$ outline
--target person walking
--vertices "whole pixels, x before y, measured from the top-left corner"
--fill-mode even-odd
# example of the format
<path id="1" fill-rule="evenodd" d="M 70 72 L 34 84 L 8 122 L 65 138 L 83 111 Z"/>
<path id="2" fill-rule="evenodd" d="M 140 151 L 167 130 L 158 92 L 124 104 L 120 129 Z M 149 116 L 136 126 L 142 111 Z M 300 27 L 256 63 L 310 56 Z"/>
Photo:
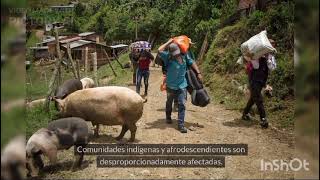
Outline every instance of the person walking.
<path id="1" fill-rule="evenodd" d="M 182 54 L 180 49 L 178 45 L 174 43 L 172 37 L 169 41 L 162 45 L 158 48 L 158 52 L 163 61 L 166 68 L 166 82 L 167 86 L 166 88 L 167 92 L 166 111 L 166 123 L 171 124 L 172 122 L 171 116 L 172 110 L 172 103 L 176 97 L 178 101 L 178 130 L 182 133 L 187 133 L 186 127 L 184 126 L 185 118 L 186 103 L 187 93 L 186 86 L 187 88 L 187 81 L 185 76 L 188 66 L 190 66 L 196 71 L 198 79 L 202 81 L 202 76 L 197 65 L 196 64 L 189 54 Z M 168 50 L 165 49 L 168 47 Z"/>
<path id="2" fill-rule="evenodd" d="M 138 50 L 139 49 L 132 48 L 132 50 L 129 55 L 130 60 L 132 65 L 133 74 L 132 77 L 132 81 L 135 86 L 136 84 L 136 78 L 137 80 L 136 74 L 138 66 L 138 61 L 140 54 Z"/>
<path id="3" fill-rule="evenodd" d="M 249 114 L 250 111 L 253 105 L 256 104 L 260 117 L 260 124 L 262 128 L 268 128 L 269 124 L 267 118 L 266 119 L 266 114 L 263 102 L 263 97 L 261 92 L 262 88 L 266 87 L 268 76 L 270 71 L 274 70 L 276 67 L 276 61 L 273 54 L 268 53 L 256 60 L 249 60 L 247 63 L 247 68 L 246 68 L 248 76 L 249 82 L 250 97 L 245 108 L 244 109 L 242 117 L 243 120 L 250 120 L 251 118 Z M 275 47 L 275 43 L 274 41 L 270 39 L 271 44 Z"/>
<path id="4" fill-rule="evenodd" d="M 152 60 L 154 60 L 154 56 L 147 50 L 142 50 L 142 52 L 140 54 L 138 61 L 137 76 L 136 87 L 136 91 L 139 95 L 140 93 L 140 91 L 142 78 L 144 79 L 145 91 L 144 95 L 147 96 L 148 92 L 148 83 L 150 72 L 149 67 Z"/>

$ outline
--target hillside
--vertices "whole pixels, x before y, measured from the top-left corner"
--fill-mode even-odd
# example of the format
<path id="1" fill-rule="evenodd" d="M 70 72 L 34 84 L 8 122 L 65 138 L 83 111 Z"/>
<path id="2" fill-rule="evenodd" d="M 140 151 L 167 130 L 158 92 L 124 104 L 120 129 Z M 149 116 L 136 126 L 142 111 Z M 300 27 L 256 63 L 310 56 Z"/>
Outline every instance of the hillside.
<path id="1" fill-rule="evenodd" d="M 236 63 L 237 59 L 241 56 L 240 45 L 252 36 L 265 29 L 268 31 L 268 38 L 275 39 L 278 53 L 276 55 L 277 65 L 277 69 L 270 74 L 268 82 L 273 88 L 273 98 L 265 98 L 266 109 L 272 123 L 277 127 L 283 129 L 292 130 L 294 126 L 294 87 L 293 32 L 293 3 L 283 3 L 283 4 L 271 7 L 267 12 L 256 11 L 249 16 L 242 18 L 234 24 L 222 28 L 218 30 L 214 37 L 204 60 L 200 63 L 205 75 L 205 80 L 206 84 L 211 90 L 215 103 L 225 103 L 230 109 L 241 110 L 245 106 L 247 99 L 244 93 L 238 90 L 238 86 L 248 85 L 248 79 L 243 66 Z M 234 84 L 235 80 L 239 85 Z"/>

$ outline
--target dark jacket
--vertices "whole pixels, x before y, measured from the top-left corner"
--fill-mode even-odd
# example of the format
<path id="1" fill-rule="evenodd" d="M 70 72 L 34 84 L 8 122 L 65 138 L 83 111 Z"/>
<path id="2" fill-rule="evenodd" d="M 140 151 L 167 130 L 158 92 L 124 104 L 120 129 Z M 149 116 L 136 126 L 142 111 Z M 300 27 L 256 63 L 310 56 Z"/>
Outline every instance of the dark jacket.
<path id="1" fill-rule="evenodd" d="M 259 83 L 263 86 L 265 86 L 267 82 L 269 71 L 267 64 L 267 59 L 265 57 L 261 57 L 259 60 L 259 67 L 260 68 L 256 69 L 253 68 L 249 74 L 249 83 L 251 84 L 255 83 Z"/>
<path id="2" fill-rule="evenodd" d="M 149 59 L 154 60 L 154 55 L 153 57 L 152 53 L 149 52 L 145 50 L 140 53 L 140 57 L 145 57 Z"/>
<path id="3" fill-rule="evenodd" d="M 133 64 L 137 64 L 138 61 L 140 56 L 140 53 L 131 52 L 129 55 L 130 60 Z"/>

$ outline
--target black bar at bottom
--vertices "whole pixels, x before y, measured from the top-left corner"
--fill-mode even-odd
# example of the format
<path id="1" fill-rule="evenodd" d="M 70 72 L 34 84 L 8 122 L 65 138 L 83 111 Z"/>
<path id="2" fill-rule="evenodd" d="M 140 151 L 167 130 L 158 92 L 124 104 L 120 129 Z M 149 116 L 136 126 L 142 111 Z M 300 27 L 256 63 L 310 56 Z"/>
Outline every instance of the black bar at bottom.
<path id="1" fill-rule="evenodd" d="M 225 156 L 97 156 L 97 168 L 106 167 L 120 167 L 124 168 L 129 167 L 204 167 L 225 168 Z"/>

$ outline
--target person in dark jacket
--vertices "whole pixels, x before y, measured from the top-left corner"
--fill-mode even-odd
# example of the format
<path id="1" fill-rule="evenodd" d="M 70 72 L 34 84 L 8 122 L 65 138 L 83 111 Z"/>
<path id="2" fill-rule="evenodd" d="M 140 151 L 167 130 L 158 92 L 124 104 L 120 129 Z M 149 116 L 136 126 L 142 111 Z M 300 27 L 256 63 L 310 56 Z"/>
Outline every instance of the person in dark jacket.
<path id="1" fill-rule="evenodd" d="M 140 54 L 138 51 L 138 49 L 133 48 L 130 54 L 129 55 L 130 60 L 132 65 L 133 71 L 132 81 L 135 86 L 136 83 L 136 74 L 138 66 L 138 62 Z"/>
<path id="2" fill-rule="evenodd" d="M 263 98 L 261 93 L 262 89 L 262 88 L 266 87 L 269 73 L 269 71 L 272 71 L 276 69 L 276 60 L 273 54 L 272 53 L 268 53 L 263 56 L 257 60 L 253 60 L 248 62 L 247 67 L 247 73 L 249 78 L 250 96 L 250 97 L 245 108 L 244 109 L 242 117 L 243 120 L 250 120 L 249 112 L 251 108 L 255 103 L 257 107 L 260 117 L 260 124 L 262 128 L 268 128 L 269 123 L 266 117 L 266 114 L 263 103 Z M 273 39 L 269 39 L 270 42 L 273 47 L 276 47 L 276 43 Z"/>
<path id="3" fill-rule="evenodd" d="M 266 118 L 266 114 L 265 109 L 263 103 L 263 98 L 261 93 L 263 86 L 265 88 L 268 77 L 269 71 L 267 59 L 265 55 L 257 60 L 253 60 L 248 63 L 252 63 L 247 66 L 252 68 L 247 69 L 249 80 L 250 97 L 245 108 L 244 109 L 242 119 L 245 120 L 250 120 L 249 112 L 251 108 L 255 103 L 257 105 L 258 111 L 260 115 L 260 125 L 264 128 L 268 128 L 268 122 Z"/>

